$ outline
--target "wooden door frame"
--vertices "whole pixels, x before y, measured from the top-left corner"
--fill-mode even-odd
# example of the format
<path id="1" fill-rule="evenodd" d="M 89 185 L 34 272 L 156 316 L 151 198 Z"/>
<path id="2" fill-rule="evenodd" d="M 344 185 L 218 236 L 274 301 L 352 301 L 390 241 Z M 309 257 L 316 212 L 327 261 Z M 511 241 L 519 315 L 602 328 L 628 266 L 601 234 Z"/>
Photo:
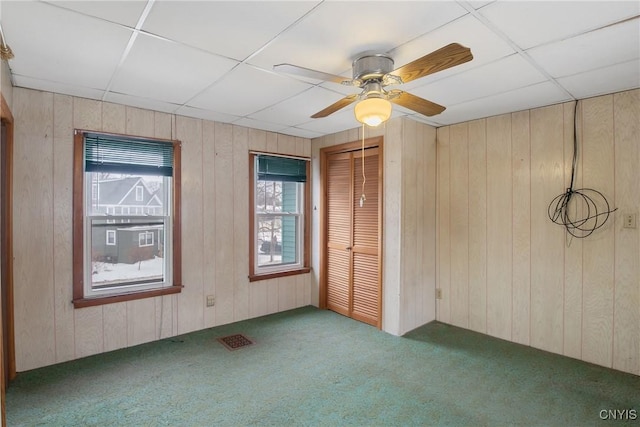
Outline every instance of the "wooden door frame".
<path id="1" fill-rule="evenodd" d="M 6 162 L 6 171 L 3 172 L 6 178 L 2 183 L 4 187 L 6 196 L 5 203 L 7 204 L 4 237 L 6 241 L 6 246 L 7 253 L 0 255 L 7 258 L 6 269 L 7 287 L 6 298 L 7 313 L 1 313 L 0 320 L 1 322 L 6 316 L 8 337 L 7 336 L 8 347 L 7 351 L 9 372 L 4 372 L 4 363 L 0 363 L 0 373 L 2 408 L 2 425 L 6 425 L 5 375 L 10 380 L 14 379 L 16 375 L 14 326 L 13 291 L 13 244 L 12 221 L 12 207 L 13 195 L 12 191 L 13 173 L 13 149 L 14 119 L 3 95 L 0 92 L 0 121 L 6 125 L 6 146 L 5 150 Z M 2 353 L 2 328 L 0 323 L 0 356 Z"/>
<path id="2" fill-rule="evenodd" d="M 379 211 L 378 220 L 378 273 L 379 299 L 378 303 L 379 311 L 378 316 L 379 320 L 378 329 L 382 328 L 382 282 L 383 260 L 383 205 L 384 191 L 383 170 L 384 166 L 383 155 L 383 136 L 377 136 L 363 140 L 353 141 L 320 149 L 320 204 L 319 227 L 319 296 L 319 307 L 327 310 L 327 242 L 328 238 L 327 219 L 328 215 L 327 206 L 327 180 L 328 176 L 327 169 L 327 159 L 330 155 L 361 150 L 364 144 L 364 149 L 377 147 L 379 151 L 378 180 L 378 207 Z"/>

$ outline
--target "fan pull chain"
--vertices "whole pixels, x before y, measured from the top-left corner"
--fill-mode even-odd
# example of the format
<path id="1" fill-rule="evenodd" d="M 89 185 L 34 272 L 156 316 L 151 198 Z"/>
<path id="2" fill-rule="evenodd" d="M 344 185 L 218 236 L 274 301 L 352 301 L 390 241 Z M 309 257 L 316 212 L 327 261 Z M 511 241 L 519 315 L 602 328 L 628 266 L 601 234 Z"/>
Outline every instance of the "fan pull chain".
<path id="1" fill-rule="evenodd" d="M 366 180 L 365 171 L 365 125 L 363 122 L 362 127 L 362 175 L 363 179 L 362 188 L 362 192 L 359 203 L 361 208 L 363 207 L 364 203 L 366 200 L 365 191 L 364 193 Z"/>

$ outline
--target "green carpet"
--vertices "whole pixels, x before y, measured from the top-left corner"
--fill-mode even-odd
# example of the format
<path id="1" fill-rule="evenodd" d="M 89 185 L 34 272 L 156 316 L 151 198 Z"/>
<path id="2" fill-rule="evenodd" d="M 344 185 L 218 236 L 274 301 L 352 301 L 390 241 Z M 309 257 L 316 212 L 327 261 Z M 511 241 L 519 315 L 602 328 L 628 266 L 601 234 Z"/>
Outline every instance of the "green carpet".
<path id="1" fill-rule="evenodd" d="M 355 426 L 406 426 L 429 425 L 478 426 L 537 425 L 541 426 L 638 425 L 640 418 L 640 378 L 435 322 L 421 327 L 403 337 L 396 337 L 331 312 L 308 307 L 188 334 L 181 336 L 39 369 L 19 374 L 6 392 L 8 426 L 50 425 L 55 426 L 242 426 L 246 425 Z M 215 339 L 240 332 L 257 343 L 234 351 L 229 351 Z M 637 412 L 638 419 L 625 421 L 601 421 L 600 410 L 617 410 Z"/>

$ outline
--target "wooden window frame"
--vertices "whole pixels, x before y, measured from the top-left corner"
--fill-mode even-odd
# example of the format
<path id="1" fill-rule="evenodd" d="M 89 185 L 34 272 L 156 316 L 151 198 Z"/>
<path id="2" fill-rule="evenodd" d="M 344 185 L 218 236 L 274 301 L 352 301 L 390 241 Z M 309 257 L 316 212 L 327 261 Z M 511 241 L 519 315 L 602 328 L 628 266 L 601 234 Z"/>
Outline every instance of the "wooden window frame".
<path id="1" fill-rule="evenodd" d="M 172 285 L 161 288 L 89 298 L 84 296 L 84 199 L 85 195 L 84 186 L 85 172 L 84 163 L 84 135 L 89 132 L 136 139 L 136 136 L 89 131 L 76 129 L 74 133 L 73 164 L 73 297 L 72 302 L 75 308 L 80 308 L 180 293 L 183 287 L 181 280 L 181 152 L 181 141 L 152 138 L 143 138 L 147 140 L 156 140 L 160 142 L 172 142 L 174 159 L 172 182 L 172 192 L 173 202 L 171 213 L 173 225 L 172 242 Z"/>
<path id="2" fill-rule="evenodd" d="M 255 267 L 255 259 L 257 239 L 255 227 L 255 192 L 256 184 L 255 161 L 256 156 L 261 154 L 273 156 L 287 157 L 286 155 L 274 153 L 257 153 L 251 152 L 249 155 L 249 275 L 248 277 L 250 282 L 309 273 L 310 271 L 310 245 L 311 181 L 310 158 L 304 157 L 298 157 L 306 160 L 306 172 L 307 180 L 304 184 L 303 225 L 302 266 L 293 269 L 266 273 L 257 273 Z"/>

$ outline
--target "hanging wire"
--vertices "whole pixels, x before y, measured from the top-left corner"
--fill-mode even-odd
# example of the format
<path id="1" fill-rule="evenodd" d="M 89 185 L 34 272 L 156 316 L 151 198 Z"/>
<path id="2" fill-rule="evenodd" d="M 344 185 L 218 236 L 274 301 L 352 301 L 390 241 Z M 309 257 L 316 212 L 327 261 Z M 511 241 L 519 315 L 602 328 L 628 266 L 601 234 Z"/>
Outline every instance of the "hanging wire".
<path id="1" fill-rule="evenodd" d="M 365 200 L 366 202 L 365 189 L 366 178 L 365 173 L 365 125 L 363 122 L 362 127 L 362 157 L 361 155 L 362 161 L 362 175 L 363 179 L 362 188 L 362 193 L 360 199 L 360 207 L 363 207 Z"/>
<path id="2" fill-rule="evenodd" d="M 604 195 L 600 192 L 591 188 L 583 188 L 574 190 L 577 160 L 577 111 L 578 101 L 576 100 L 574 107 L 574 122 L 573 153 L 570 185 L 565 192 L 559 195 L 550 202 L 548 209 L 548 216 L 554 224 L 562 225 L 570 236 L 578 238 L 584 238 L 589 236 L 596 230 L 602 227 L 617 208 L 611 209 L 609 203 Z M 583 208 L 582 216 L 579 217 L 578 206 Z M 573 216 L 570 212 L 570 207 L 573 201 Z M 598 207 L 606 207 L 604 211 Z"/>

